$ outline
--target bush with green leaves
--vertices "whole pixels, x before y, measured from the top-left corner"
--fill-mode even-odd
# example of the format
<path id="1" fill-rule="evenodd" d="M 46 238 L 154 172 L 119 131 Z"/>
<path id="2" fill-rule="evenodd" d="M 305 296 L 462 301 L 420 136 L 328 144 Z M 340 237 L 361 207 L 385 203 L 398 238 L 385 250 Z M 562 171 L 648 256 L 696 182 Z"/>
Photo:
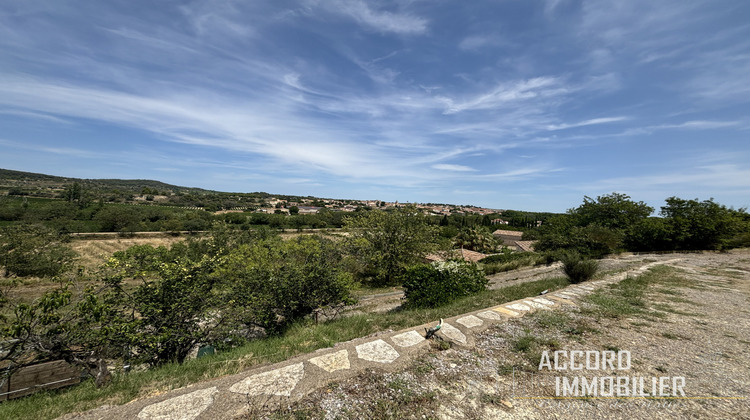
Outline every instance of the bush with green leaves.
<path id="1" fill-rule="evenodd" d="M 422 260 L 425 255 L 435 251 L 439 248 L 439 227 L 431 224 L 427 217 L 412 204 L 392 211 L 372 210 L 360 216 L 345 219 L 345 227 L 349 235 L 346 240 L 351 255 L 355 255 L 359 261 L 359 275 L 365 281 L 375 286 L 397 285 L 406 269 Z"/>
<path id="2" fill-rule="evenodd" d="M 40 225 L 17 225 L 0 228 L 0 266 L 4 267 L 6 275 L 10 274 L 22 277 L 27 276 L 52 277 L 60 274 L 71 268 L 76 254 L 67 244 L 68 237 Z"/>
<path id="3" fill-rule="evenodd" d="M 405 298 L 408 306 L 419 307 L 437 307 L 449 303 L 461 297 L 472 295 L 486 290 L 488 282 L 483 272 L 476 264 L 463 261 L 453 261 L 437 262 L 430 264 L 422 264 L 410 267 L 404 275 Z"/>
<path id="4" fill-rule="evenodd" d="M 572 283 L 580 283 L 592 279 L 598 271 L 599 267 L 599 262 L 593 259 L 580 257 L 582 256 L 575 251 L 561 252 L 560 259 L 563 265 L 563 271 Z"/>
<path id="5" fill-rule="evenodd" d="M 351 274 L 344 270 L 344 258 L 337 244 L 329 239 L 315 235 L 307 235 L 282 242 L 278 237 L 240 246 L 225 257 L 216 275 L 223 279 L 225 300 L 239 323 L 249 327 L 262 327 L 268 335 L 279 333 L 294 322 L 319 312 L 334 313 L 345 305 L 355 303 L 350 294 L 353 283 Z"/>

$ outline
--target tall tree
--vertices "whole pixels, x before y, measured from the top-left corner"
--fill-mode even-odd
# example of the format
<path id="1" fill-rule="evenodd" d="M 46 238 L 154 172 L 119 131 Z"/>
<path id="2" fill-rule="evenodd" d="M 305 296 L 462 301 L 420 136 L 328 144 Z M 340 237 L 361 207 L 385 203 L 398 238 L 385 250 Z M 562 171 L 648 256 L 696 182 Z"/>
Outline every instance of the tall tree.
<path id="1" fill-rule="evenodd" d="M 692 200 L 686 200 L 675 197 L 671 197 L 666 200 L 666 205 L 661 208 L 661 215 L 667 219 L 667 223 L 671 230 L 673 243 L 677 249 L 719 249 L 742 229 L 744 210 L 736 211 L 714 202 L 712 198 L 704 201 Z"/>
<path id="2" fill-rule="evenodd" d="M 439 228 L 429 223 L 428 218 L 412 204 L 389 212 L 378 210 L 373 210 L 360 217 L 346 219 L 345 227 L 349 234 L 348 243 L 353 252 L 359 257 L 362 264 L 362 275 L 376 285 L 393 285 L 399 282 L 401 276 L 410 265 L 420 262 L 421 258 L 430 252 L 437 249 Z"/>
<path id="3" fill-rule="evenodd" d="M 584 203 L 572 211 L 579 219 L 578 223 L 582 226 L 593 224 L 608 228 L 617 229 L 625 229 L 646 218 L 655 210 L 642 201 L 636 202 L 632 200 L 628 195 L 615 192 L 611 194 L 599 196 L 595 200 L 587 196 L 584 197 Z"/>

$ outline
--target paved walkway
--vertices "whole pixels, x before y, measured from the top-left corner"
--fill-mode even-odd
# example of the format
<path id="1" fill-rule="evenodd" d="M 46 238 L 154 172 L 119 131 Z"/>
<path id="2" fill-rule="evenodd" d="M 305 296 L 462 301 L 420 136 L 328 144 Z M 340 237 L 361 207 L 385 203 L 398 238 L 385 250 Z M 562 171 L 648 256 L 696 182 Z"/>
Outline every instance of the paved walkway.
<path id="1" fill-rule="evenodd" d="M 233 418 L 253 412 L 253 407 L 287 401 L 296 401 L 310 392 L 331 382 L 354 376 L 364 369 L 376 367 L 395 371 L 429 350 L 429 342 L 425 338 L 425 328 L 437 325 L 437 321 L 396 332 L 386 332 L 338 344 L 333 347 L 293 358 L 283 362 L 171 391 L 158 396 L 137 400 L 121 406 L 103 407 L 68 418 L 83 419 L 193 420 Z M 539 310 L 548 310 L 561 305 L 575 305 L 577 300 L 606 284 L 618 282 L 629 276 L 640 274 L 654 266 L 674 263 L 681 259 L 672 259 L 645 264 L 638 268 L 599 280 L 575 285 L 541 296 L 530 297 L 446 319 L 437 334 L 440 338 L 459 346 L 473 346 L 475 334 L 494 324 Z"/>

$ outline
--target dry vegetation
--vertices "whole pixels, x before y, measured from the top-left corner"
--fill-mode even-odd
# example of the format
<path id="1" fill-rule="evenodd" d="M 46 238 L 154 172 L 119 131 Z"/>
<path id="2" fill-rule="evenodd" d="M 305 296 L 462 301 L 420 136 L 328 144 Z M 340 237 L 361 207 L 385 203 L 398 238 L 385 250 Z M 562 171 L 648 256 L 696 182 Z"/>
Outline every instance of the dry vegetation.
<path id="1" fill-rule="evenodd" d="M 123 251 L 133 246 L 140 245 L 150 245 L 154 247 L 164 246 L 169 248 L 172 244 L 186 240 L 184 236 L 174 236 L 165 234 L 165 235 L 141 237 L 110 237 L 91 239 L 76 239 L 71 242 L 71 247 L 78 255 L 77 264 L 88 269 L 96 269 L 99 265 L 103 263 L 114 253 L 118 251 Z"/>

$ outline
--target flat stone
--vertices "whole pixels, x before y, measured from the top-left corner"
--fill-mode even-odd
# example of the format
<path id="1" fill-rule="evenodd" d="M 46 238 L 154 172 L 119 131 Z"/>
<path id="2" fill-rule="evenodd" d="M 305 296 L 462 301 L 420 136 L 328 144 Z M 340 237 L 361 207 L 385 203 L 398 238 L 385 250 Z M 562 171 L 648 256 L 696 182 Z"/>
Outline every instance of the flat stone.
<path id="1" fill-rule="evenodd" d="M 528 306 L 523 304 L 517 303 L 513 303 L 515 304 L 506 305 L 506 307 L 514 310 L 521 311 L 529 311 L 532 309 Z"/>
<path id="2" fill-rule="evenodd" d="M 484 311 L 480 313 L 477 315 L 481 318 L 493 320 L 501 320 L 505 318 L 498 313 L 493 311 Z"/>
<path id="3" fill-rule="evenodd" d="M 574 289 L 574 292 L 581 296 L 587 295 L 591 293 L 589 290 L 582 289 L 578 288 L 580 289 Z"/>
<path id="4" fill-rule="evenodd" d="M 556 304 L 554 302 L 544 298 L 534 298 L 533 301 L 539 303 L 546 305 L 552 305 Z"/>
<path id="5" fill-rule="evenodd" d="M 539 309 L 549 310 L 550 308 L 546 305 L 529 300 L 525 300 L 524 303 L 525 304 L 531 307 Z"/>
<path id="6" fill-rule="evenodd" d="M 359 358 L 364 360 L 382 363 L 391 363 L 397 359 L 400 355 L 393 347 L 381 339 L 379 339 L 374 341 L 362 344 L 355 347 Z"/>
<path id="7" fill-rule="evenodd" d="M 574 299 L 572 298 L 577 297 L 571 294 L 565 293 L 556 293 L 555 296 L 561 297 L 567 299 Z"/>
<path id="8" fill-rule="evenodd" d="M 472 328 L 483 325 L 483 321 L 477 317 L 473 315 L 469 315 L 464 317 L 463 317 L 456 320 L 456 322 L 462 325 L 467 328 Z"/>
<path id="9" fill-rule="evenodd" d="M 580 285 L 579 288 L 590 291 L 593 291 L 594 289 L 594 287 L 586 285 Z"/>
<path id="10" fill-rule="evenodd" d="M 416 331 L 412 330 L 407 332 L 395 335 L 391 337 L 392 341 L 397 345 L 401 347 L 410 347 L 420 343 L 426 339 Z"/>
<path id="11" fill-rule="evenodd" d="M 211 387 L 186 394 L 144 407 L 137 416 L 142 420 L 191 420 L 197 417 L 213 403 L 214 394 L 218 392 L 217 387 Z"/>
<path id="12" fill-rule="evenodd" d="M 450 340 L 465 344 L 467 340 L 466 336 L 458 329 L 449 324 L 444 322 L 439 332 Z"/>
<path id="13" fill-rule="evenodd" d="M 570 298 L 572 297 L 565 297 L 553 295 L 549 295 L 549 298 L 552 299 L 559 301 L 565 304 L 575 305 L 575 302 Z"/>
<path id="14" fill-rule="evenodd" d="M 253 375 L 231 386 L 229 390 L 235 393 L 253 395 L 267 395 L 290 396 L 292 391 L 304 376 L 304 367 L 302 362 L 259 374 Z"/>
<path id="15" fill-rule="evenodd" d="M 321 356 L 316 357 L 309 359 L 309 362 L 330 373 L 339 370 L 345 370 L 350 368 L 350 364 L 348 356 L 348 351 L 344 349 L 340 351 Z"/>
<path id="16" fill-rule="evenodd" d="M 501 306 L 500 306 L 492 309 L 492 310 L 513 317 L 517 317 L 521 315 L 517 312 L 511 310 Z"/>

